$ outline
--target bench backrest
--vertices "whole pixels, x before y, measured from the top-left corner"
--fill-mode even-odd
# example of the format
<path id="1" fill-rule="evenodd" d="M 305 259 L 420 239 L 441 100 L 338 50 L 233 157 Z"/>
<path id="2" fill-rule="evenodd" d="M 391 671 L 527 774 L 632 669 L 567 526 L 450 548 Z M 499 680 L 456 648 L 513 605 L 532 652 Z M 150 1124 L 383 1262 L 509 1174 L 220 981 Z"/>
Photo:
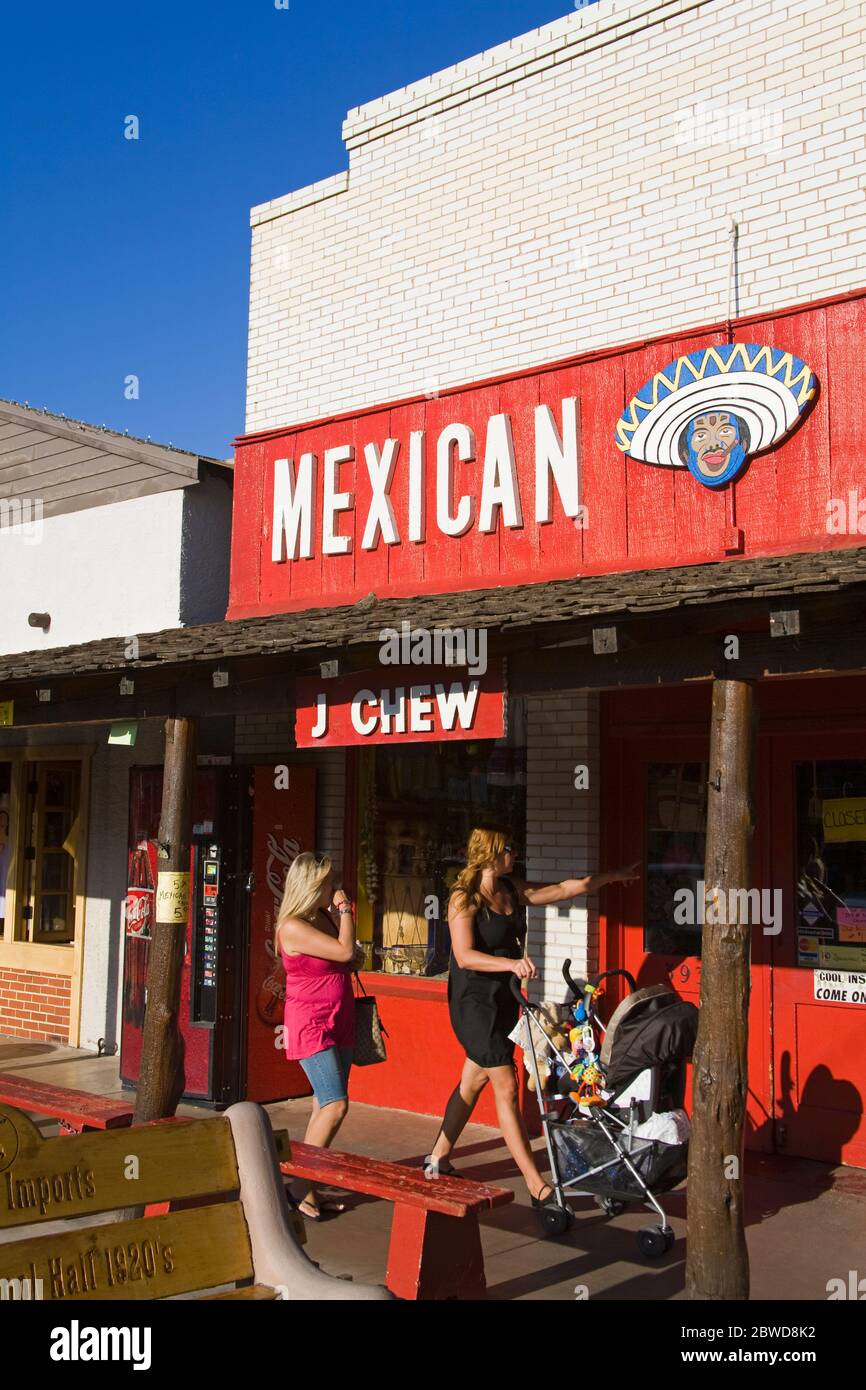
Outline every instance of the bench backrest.
<path id="1" fill-rule="evenodd" d="M 223 1117 L 201 1120 L 167 1120 L 124 1129 L 45 1139 L 23 1112 L 0 1104 L 0 1232 L 29 1227 L 26 1239 L 0 1239 L 0 1299 L 20 1296 L 53 1300 L 154 1299 L 253 1281 L 283 1299 L 378 1299 L 390 1297 L 382 1287 L 348 1283 L 327 1275 L 306 1257 L 295 1234 L 280 1177 L 274 1139 L 265 1111 L 250 1102 L 233 1105 Z M 164 1215 L 144 1217 L 128 1211 L 170 1200 L 196 1204 Z M 82 1226 L 80 1218 L 97 1217 L 116 1212 L 115 1219 Z M 32 1233 L 33 1225 L 63 1223 L 43 1233 Z"/>
<path id="2" fill-rule="evenodd" d="M 85 1227 L 69 1225 L 59 1231 L 0 1244 L 0 1280 L 17 1281 L 36 1298 L 157 1298 L 251 1279 L 253 1267 L 249 1236 L 240 1203 L 238 1170 L 231 1128 L 225 1119 L 175 1121 L 45 1140 L 27 1116 L 10 1107 L 0 1105 L 0 1230 L 108 1213 L 168 1200 L 197 1199 L 202 1205 L 157 1217 L 109 1222 Z M 0 1296 L 16 1292 L 18 1285 L 0 1285 Z"/>

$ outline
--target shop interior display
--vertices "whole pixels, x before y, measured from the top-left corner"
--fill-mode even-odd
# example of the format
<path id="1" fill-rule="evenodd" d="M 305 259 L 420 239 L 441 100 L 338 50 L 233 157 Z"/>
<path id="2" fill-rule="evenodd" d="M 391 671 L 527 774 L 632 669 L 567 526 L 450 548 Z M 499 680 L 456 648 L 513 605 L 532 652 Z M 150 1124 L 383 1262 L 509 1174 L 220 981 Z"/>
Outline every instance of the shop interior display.
<path id="1" fill-rule="evenodd" d="M 470 829 L 479 822 L 492 821 L 510 828 L 520 853 L 525 828 L 525 738 L 520 710 L 509 721 L 509 732 L 500 740 L 378 747 L 373 751 L 374 767 L 361 797 L 359 876 L 373 910 L 372 967 L 393 974 L 445 976 L 451 942 L 447 924 L 447 902 L 455 877 L 464 863 Z"/>

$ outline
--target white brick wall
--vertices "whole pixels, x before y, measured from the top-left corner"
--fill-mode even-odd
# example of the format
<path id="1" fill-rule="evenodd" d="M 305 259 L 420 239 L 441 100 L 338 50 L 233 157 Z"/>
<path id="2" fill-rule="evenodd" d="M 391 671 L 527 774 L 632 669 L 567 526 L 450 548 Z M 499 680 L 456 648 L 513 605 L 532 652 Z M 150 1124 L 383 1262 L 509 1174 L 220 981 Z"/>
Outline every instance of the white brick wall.
<path id="1" fill-rule="evenodd" d="M 253 210 L 247 429 L 264 429 L 420 393 L 726 316 L 728 296 L 728 216 L 740 217 L 740 313 L 769 309 L 859 287 L 866 279 L 866 199 L 863 184 L 866 0 L 605 0 L 350 112 L 344 126 L 350 169 Z"/>
<path id="2" fill-rule="evenodd" d="M 237 762 L 260 766 L 271 763 L 292 765 L 313 763 L 317 770 L 317 803 L 316 850 L 333 858 L 338 866 L 342 864 L 345 784 L 345 750 L 339 748 L 320 751 L 312 755 L 292 752 L 293 739 L 289 715 L 253 714 L 237 715 L 235 729 L 235 758 Z"/>
<path id="3" fill-rule="evenodd" d="M 601 868 L 598 825 L 600 758 L 599 741 L 599 698 L 595 692 L 580 691 L 527 697 L 527 876 L 533 881 L 576 877 Z M 542 973 L 530 990 L 530 998 L 561 1001 L 566 994 L 561 965 L 570 958 L 575 979 L 598 969 L 598 899 L 595 894 L 571 904 L 529 910 L 528 952 Z M 589 788 L 575 790 L 575 768 L 579 763 L 589 767 Z"/>

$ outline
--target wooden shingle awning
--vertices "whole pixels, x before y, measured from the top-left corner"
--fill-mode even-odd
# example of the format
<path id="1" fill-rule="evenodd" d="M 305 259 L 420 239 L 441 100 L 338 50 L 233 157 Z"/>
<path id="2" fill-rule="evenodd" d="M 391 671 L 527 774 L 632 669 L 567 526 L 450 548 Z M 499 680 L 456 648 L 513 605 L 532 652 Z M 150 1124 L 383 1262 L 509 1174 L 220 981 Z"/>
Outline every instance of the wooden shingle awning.
<path id="1" fill-rule="evenodd" d="M 315 661 L 379 643 L 381 630 L 409 621 L 415 628 L 487 628 L 499 651 L 518 650 L 566 640 L 572 630 L 602 619 L 606 623 L 682 613 L 719 610 L 743 605 L 763 611 L 802 596 L 866 598 L 866 545 L 815 553 L 743 559 L 666 569 L 589 576 L 536 584 L 396 599 L 371 595 L 353 607 L 309 609 L 304 612 L 170 629 L 139 636 L 137 659 L 127 658 L 129 637 L 110 638 L 79 645 L 0 656 L 0 698 L 12 698 L 15 684 L 165 668 L 185 668 L 284 655 L 286 669 L 309 668 Z"/>

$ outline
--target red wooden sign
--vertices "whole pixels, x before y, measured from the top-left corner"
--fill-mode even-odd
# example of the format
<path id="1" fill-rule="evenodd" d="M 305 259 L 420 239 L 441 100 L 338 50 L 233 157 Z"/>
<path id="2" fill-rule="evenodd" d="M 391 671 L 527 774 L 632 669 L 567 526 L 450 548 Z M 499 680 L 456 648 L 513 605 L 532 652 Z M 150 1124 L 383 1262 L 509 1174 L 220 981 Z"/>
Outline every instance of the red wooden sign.
<path id="1" fill-rule="evenodd" d="M 618 422 L 675 361 L 726 343 L 717 326 L 588 354 L 543 368 L 452 389 L 434 398 L 408 401 L 244 437 L 237 442 L 229 618 L 352 603 L 370 593 L 399 597 L 721 560 L 732 554 L 765 555 L 863 544 L 857 501 L 862 492 L 862 453 L 856 421 L 857 403 L 866 395 L 866 293 L 740 320 L 733 338 L 741 344 L 768 344 L 803 361 L 818 383 L 800 419 L 772 431 L 758 426 L 775 408 L 764 391 L 751 417 L 730 423 L 732 437 L 748 428 L 753 455 L 731 480 L 716 461 L 735 439 L 709 443 L 703 482 L 685 466 L 661 467 L 655 441 L 632 440 L 637 457 L 625 453 Z M 719 400 L 737 418 L 737 401 Z"/>
<path id="2" fill-rule="evenodd" d="M 334 679 L 299 678 L 296 683 L 296 740 L 298 748 L 497 738 L 504 735 L 504 691 L 502 662 L 491 660 L 484 674 L 472 675 L 468 670 L 452 667 L 383 667 Z"/>

